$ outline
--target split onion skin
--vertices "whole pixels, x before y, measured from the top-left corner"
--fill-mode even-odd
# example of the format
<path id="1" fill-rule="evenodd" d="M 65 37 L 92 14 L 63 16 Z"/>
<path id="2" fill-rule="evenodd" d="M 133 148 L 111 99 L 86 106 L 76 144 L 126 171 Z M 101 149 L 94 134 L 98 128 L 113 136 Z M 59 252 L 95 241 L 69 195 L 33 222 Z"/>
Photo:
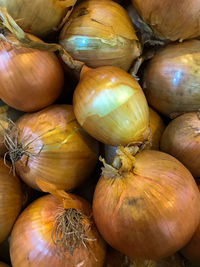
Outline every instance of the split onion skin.
<path id="1" fill-rule="evenodd" d="M 199 65 L 200 55 L 200 40 L 190 40 L 182 43 L 171 44 L 159 50 L 153 58 L 147 65 L 144 76 L 144 85 L 143 85 L 147 99 L 150 105 L 162 114 L 172 118 L 182 113 L 196 111 L 200 108 L 200 93 L 199 89 L 200 83 L 199 73 L 200 69 Z"/>
<path id="2" fill-rule="evenodd" d="M 77 119 L 81 126 L 92 136 L 103 143 L 116 146 L 121 145 L 126 145 L 132 142 L 144 141 L 148 138 L 149 132 L 149 112 L 146 99 L 140 86 L 134 78 L 123 70 L 119 68 L 110 66 L 102 67 L 94 69 L 90 69 L 86 67 L 83 67 L 79 83 L 75 90 L 73 98 L 74 112 Z"/>
<path id="3" fill-rule="evenodd" d="M 16 21 L 21 28 L 25 31 L 33 34 L 40 37 L 44 37 L 51 32 L 61 23 L 67 12 L 70 6 L 77 1 L 67 0 L 63 1 L 59 0 L 35 0 L 31 2 L 26 0 L 0 0 L 0 7 L 6 8 L 8 12 Z"/>
<path id="4" fill-rule="evenodd" d="M 196 229 L 199 223 L 200 217 L 199 207 L 200 197 L 197 186 L 190 172 L 177 160 L 173 157 L 165 153 L 151 150 L 145 150 L 136 155 L 134 168 L 129 172 L 122 172 L 121 176 L 111 177 L 102 175 L 96 187 L 93 202 L 93 213 L 96 224 L 102 236 L 112 247 L 133 258 L 140 259 L 150 259 L 154 260 L 168 257 L 180 249 L 190 240 Z M 185 218 L 190 218 L 190 220 L 185 220 Z"/>
<path id="5" fill-rule="evenodd" d="M 91 226 L 91 230 L 87 234 L 88 238 L 97 240 L 88 242 L 88 249 L 83 245 L 79 248 L 74 250 L 73 255 L 67 252 L 63 255 L 59 255 L 53 242 L 51 234 L 56 215 L 63 210 L 62 206 L 55 196 L 47 195 L 35 201 L 24 210 L 18 219 L 12 231 L 10 243 L 10 251 L 12 266 L 15 267 L 25 267 L 29 266 L 34 267 L 40 266 L 41 267 L 72 267 L 76 266 L 91 267 L 102 267 L 103 265 L 105 254 L 105 243 L 99 235 L 94 224 Z M 81 212 L 87 216 L 91 216 L 91 208 L 89 203 L 79 197 L 75 197 L 77 202 L 82 205 Z"/>
<path id="6" fill-rule="evenodd" d="M 118 4 L 112 1 L 103 0 L 101 1 L 97 0 L 89 1 L 83 1 L 75 7 L 70 17 L 70 21 L 66 23 L 61 32 L 60 39 L 60 43 L 70 54 L 75 59 L 83 62 L 88 66 L 94 68 L 109 65 L 119 67 L 127 71 L 135 59 L 141 55 L 141 47 L 127 12 Z"/>
<path id="7" fill-rule="evenodd" d="M 30 157 L 25 154 L 19 160 L 15 162 L 16 171 L 25 183 L 34 188 L 39 189 L 36 183 L 36 178 L 40 179 L 55 185 L 57 189 L 69 190 L 77 186 L 89 176 L 95 167 L 98 159 L 98 153 L 99 147 L 98 142 L 88 135 L 80 126 L 77 122 L 74 115 L 72 105 L 52 105 L 38 112 L 23 115 L 17 122 L 17 126 L 20 132 L 18 139 L 19 144 L 21 142 L 25 145 L 30 144 L 27 152 L 35 156 L 30 156 Z"/>
<path id="8" fill-rule="evenodd" d="M 199 255 L 200 247 L 200 223 L 196 230 L 193 236 L 186 246 L 181 250 L 182 255 L 188 259 L 192 262 L 199 265 L 200 263 L 200 253 Z M 198 185 L 199 190 L 200 190 L 200 186 Z"/>
<path id="9" fill-rule="evenodd" d="M 197 112 L 187 113 L 180 116 L 175 119 L 171 122 L 169 124 L 165 130 L 163 134 L 161 139 L 160 148 L 162 151 L 172 155 L 182 162 L 190 171 L 194 177 L 200 177 L 200 120 Z"/>
<path id="10" fill-rule="evenodd" d="M 52 52 L 42 51 L 29 48 L 25 48 L 19 45 L 16 49 L 7 42 L 0 41 L 0 85 L 1 83 L 0 92 L 0 97 L 5 103 L 14 108 L 21 111 L 28 112 L 36 111 L 53 103 L 57 99 L 61 92 L 64 81 L 64 76 L 62 68 L 56 55 Z M 6 38 L 10 41 L 17 41 L 11 36 Z M 39 39 L 31 35 L 29 35 L 31 39 L 39 41 Z"/>
<path id="11" fill-rule="evenodd" d="M 13 176 L 11 172 L 9 175 L 9 169 L 4 163 L 3 159 L 1 157 L 0 162 L 0 243 L 4 241 L 8 236 L 18 215 L 20 211 L 21 210 L 23 197 L 20 182 L 18 177 L 17 176 Z"/>
<path id="12" fill-rule="evenodd" d="M 161 137 L 165 128 L 165 125 L 162 119 L 157 112 L 156 112 L 151 108 L 149 108 L 149 118 L 150 124 L 149 122 L 150 130 L 150 135 L 149 140 L 150 138 L 150 143 L 145 146 L 145 149 L 158 150 L 159 150 L 159 145 Z M 115 146 L 104 145 L 103 151 L 104 155 L 103 156 L 108 164 L 112 164 L 113 161 L 116 154 L 117 147 Z"/>
<path id="13" fill-rule="evenodd" d="M 188 0 L 180 0 L 176 1 L 172 0 L 161 1 L 153 0 L 145 0 L 147 1 L 139 0 L 132 0 L 133 4 L 143 19 L 150 25 L 157 35 L 162 38 L 169 39 L 172 41 L 188 39 L 193 38 L 200 36 L 199 18 L 200 6 L 200 2 L 195 0 L 191 0 L 188 5 Z"/>

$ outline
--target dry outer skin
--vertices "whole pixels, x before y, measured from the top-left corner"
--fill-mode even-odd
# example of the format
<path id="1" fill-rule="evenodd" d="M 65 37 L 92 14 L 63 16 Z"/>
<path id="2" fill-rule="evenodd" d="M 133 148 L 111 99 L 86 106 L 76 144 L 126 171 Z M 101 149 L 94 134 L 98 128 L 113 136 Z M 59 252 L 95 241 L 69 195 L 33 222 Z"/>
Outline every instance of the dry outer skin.
<path id="1" fill-rule="evenodd" d="M 197 37 L 200 35 L 200 23 L 199 19 L 200 9 L 200 0 L 175 0 L 177 1 L 171 0 L 160 1 L 156 0 L 132 0 L 132 2 L 141 16 L 155 31 L 157 35 L 163 38 L 164 37 L 173 41 L 178 40 L 182 40 Z"/>
<path id="2" fill-rule="evenodd" d="M 73 6 L 76 2 L 76 0 L 36 0 L 32 1 L 22 0 L 0 0 L 0 7 L 5 7 L 10 15 L 16 20 L 20 27 L 27 32 L 29 32 L 37 36 L 44 36 L 50 32 L 59 25 L 66 14 L 70 6 Z"/>
<path id="3" fill-rule="evenodd" d="M 96 224 L 102 236 L 111 246 L 132 258 L 159 259 L 170 256 L 185 245 L 190 239 L 198 226 L 200 218 L 199 206 L 200 198 L 198 188 L 190 172 L 177 160 L 173 157 L 165 153 L 151 150 L 145 150 L 136 155 L 135 160 L 135 167 L 129 172 L 122 173 L 122 176 L 116 176 L 109 178 L 109 174 L 105 176 L 102 175 L 95 190 L 93 202 L 93 213 Z M 189 216 L 190 220 L 186 220 Z"/>
<path id="4" fill-rule="evenodd" d="M 197 111 L 200 107 L 200 89 L 199 91 L 200 83 L 200 40 L 191 40 L 181 43 L 168 45 L 160 50 L 158 52 L 148 64 L 145 70 L 144 85 L 143 85 L 148 102 L 154 108 L 161 113 L 167 116 L 172 117 L 177 114 L 185 112 Z"/>
<path id="5" fill-rule="evenodd" d="M 112 1 L 84 1 L 75 7 L 75 8 L 69 20 L 63 28 L 60 37 L 60 42 L 65 49 L 76 59 L 85 62 L 90 67 L 97 67 L 105 65 L 111 65 L 120 67 L 126 70 L 128 70 L 133 60 L 139 56 L 141 48 L 134 30 L 128 15 L 122 7 Z"/>
<path id="6" fill-rule="evenodd" d="M 15 225 L 11 235 L 10 246 L 10 250 L 12 265 L 14 267 L 25 267 L 29 266 L 34 267 L 40 266 L 41 267 L 82 267 L 102 267 L 105 254 L 105 246 L 104 242 L 99 235 L 94 224 L 91 227 L 87 234 L 88 239 L 94 240 L 96 241 L 88 241 L 88 249 L 83 245 L 74 251 L 73 255 L 67 252 L 63 256 L 59 255 L 53 242 L 52 241 L 52 235 L 51 235 L 53 227 L 57 214 L 63 211 L 63 209 L 57 198 L 51 195 L 47 195 L 41 198 L 40 198 L 27 207 L 19 217 Z M 82 207 L 81 212 L 87 216 L 91 216 L 91 207 L 86 201 L 77 197 L 76 201 L 79 201 Z"/>

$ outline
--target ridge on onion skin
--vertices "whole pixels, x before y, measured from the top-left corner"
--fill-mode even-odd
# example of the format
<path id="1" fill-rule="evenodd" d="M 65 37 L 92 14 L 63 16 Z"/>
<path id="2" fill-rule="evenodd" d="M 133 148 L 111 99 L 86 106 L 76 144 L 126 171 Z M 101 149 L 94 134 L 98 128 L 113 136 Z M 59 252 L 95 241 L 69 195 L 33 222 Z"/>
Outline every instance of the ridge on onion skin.
<path id="1" fill-rule="evenodd" d="M 194 179 L 189 171 L 175 158 L 163 152 L 150 150 L 144 150 L 132 157 L 139 149 L 118 147 L 118 155 L 112 165 L 104 164 L 102 175 L 96 186 L 93 202 L 93 213 L 96 224 L 103 238 L 107 241 L 109 245 L 132 258 L 141 259 L 150 259 L 155 260 L 170 256 L 185 245 L 190 239 L 194 233 L 200 221 L 200 195 Z M 186 220 L 189 216 L 190 220 Z"/>
<path id="2" fill-rule="evenodd" d="M 29 266 L 36 267 L 38 266 L 43 267 L 72 267 L 76 266 L 87 267 L 102 267 L 103 265 L 105 254 L 105 243 L 101 238 L 91 218 L 91 207 L 89 203 L 83 199 L 72 194 L 68 194 L 70 198 L 74 198 L 71 203 L 67 201 L 65 202 L 68 206 L 65 210 L 61 203 L 56 196 L 50 195 L 49 194 L 38 199 L 26 208 L 19 217 L 15 225 L 11 234 L 10 247 L 11 262 L 13 267 L 25 267 Z M 81 220 L 80 222 L 85 228 L 86 226 L 84 236 L 85 240 L 83 243 L 83 236 L 79 236 L 80 232 L 76 232 L 77 237 L 73 236 L 73 232 L 77 225 L 77 219 Z M 76 217 L 71 217 L 71 222 L 67 222 L 64 217 L 68 211 L 74 216 L 76 210 Z M 66 226 L 75 221 L 75 224 L 71 225 L 70 230 L 73 226 L 73 231 L 68 232 Z M 63 225 L 61 219 L 65 220 L 64 228 L 62 228 Z M 78 241 L 76 238 L 80 238 L 80 243 L 73 243 Z M 55 236 L 55 231 L 57 231 L 57 236 Z M 81 213 L 81 217 L 77 215 Z"/>
<path id="3" fill-rule="evenodd" d="M 193 176 L 197 178 L 200 177 L 200 121 L 199 112 L 194 112 L 188 113 L 182 115 L 171 121 L 165 130 L 163 134 L 161 139 L 160 146 L 161 151 L 165 152 L 173 156 L 179 160 L 189 169 Z"/>

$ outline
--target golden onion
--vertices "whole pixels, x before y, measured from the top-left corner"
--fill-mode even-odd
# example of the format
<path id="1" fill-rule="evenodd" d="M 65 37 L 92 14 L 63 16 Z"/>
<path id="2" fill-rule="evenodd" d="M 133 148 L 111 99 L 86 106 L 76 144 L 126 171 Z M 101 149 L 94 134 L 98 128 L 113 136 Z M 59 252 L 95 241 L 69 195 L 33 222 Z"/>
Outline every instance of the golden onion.
<path id="1" fill-rule="evenodd" d="M 20 0 L 0 0 L 0 7 L 6 8 L 8 12 L 16 21 L 21 28 L 25 31 L 33 34 L 37 36 L 42 37 L 46 35 L 52 31 L 61 23 L 63 19 L 66 15 L 70 7 L 75 5 L 76 0 L 63 0 L 65 1 L 57 0 L 36 0 L 32 1 Z"/>
<path id="2" fill-rule="evenodd" d="M 140 55 L 141 49 L 135 31 L 125 10 L 118 4 L 112 1 L 105 1 L 92 0 L 88 1 L 84 1 L 75 7 L 69 20 L 63 28 L 60 37 L 60 43 L 71 55 L 75 59 L 83 62 L 90 67 L 97 67 L 110 65 L 120 67 L 127 71 L 130 67 L 132 62 Z"/>

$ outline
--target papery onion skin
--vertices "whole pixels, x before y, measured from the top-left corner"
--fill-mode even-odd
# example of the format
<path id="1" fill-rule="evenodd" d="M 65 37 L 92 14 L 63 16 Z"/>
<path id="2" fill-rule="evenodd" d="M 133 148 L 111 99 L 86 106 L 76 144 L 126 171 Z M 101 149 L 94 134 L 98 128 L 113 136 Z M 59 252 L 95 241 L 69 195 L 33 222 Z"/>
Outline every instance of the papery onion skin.
<path id="1" fill-rule="evenodd" d="M 61 23 L 69 8 L 72 3 L 77 1 L 67 0 L 63 1 L 57 0 L 35 0 L 30 2 L 25 0 L 0 0 L 0 7 L 6 8 L 8 12 L 16 21 L 21 28 L 25 31 L 33 34 L 40 37 L 43 37 L 54 30 Z"/>
<path id="2" fill-rule="evenodd" d="M 116 146 L 121 145 L 126 145 L 131 142 L 143 141 L 147 139 L 149 134 L 149 130 L 148 126 L 149 122 L 149 115 L 148 106 L 145 97 L 141 88 L 135 79 L 130 75 L 119 68 L 110 66 L 102 67 L 94 69 L 87 69 L 83 68 L 81 75 L 80 81 L 75 90 L 73 98 L 74 110 L 75 116 L 82 127 L 92 136 L 103 143 Z"/>
<path id="3" fill-rule="evenodd" d="M 175 119 L 171 122 L 169 124 L 165 130 L 163 134 L 161 139 L 160 148 L 162 151 L 172 155 L 182 162 L 190 171 L 194 177 L 200 177 L 200 120 L 197 112 L 187 113 L 180 116 Z"/>
<path id="4" fill-rule="evenodd" d="M 150 134 L 150 138 L 149 136 L 150 143 L 147 143 L 144 149 L 159 150 L 159 145 L 160 139 L 165 128 L 165 125 L 161 117 L 151 108 L 149 108 L 149 118 Z M 108 164 L 112 164 L 113 161 L 116 155 L 116 153 L 117 147 L 115 146 L 104 145 L 103 150 L 103 156 Z"/>
<path id="5" fill-rule="evenodd" d="M 153 0 L 145 0 L 147 1 L 139 0 L 132 0 L 133 5 L 134 5 L 141 16 L 152 28 L 159 37 L 169 39 L 173 41 L 194 38 L 200 36 L 199 18 L 200 6 L 200 2 L 195 0 L 191 0 L 188 5 L 188 0 L 180 0 L 176 1 L 172 0 L 161 1 Z"/>
<path id="6" fill-rule="evenodd" d="M 98 142 L 88 135 L 80 126 L 77 122 L 74 115 L 72 105 L 52 105 L 38 112 L 23 115 L 17 122 L 17 126 L 20 132 L 18 139 L 18 143 L 22 142 L 24 146 L 30 143 L 27 152 L 34 156 L 29 157 L 25 154 L 17 161 L 15 163 L 16 170 L 20 177 L 30 186 L 36 189 L 39 189 L 35 181 L 38 178 L 53 184 L 59 189 L 69 190 L 79 185 L 82 181 L 88 177 L 95 167 L 98 157 Z"/>
<path id="7" fill-rule="evenodd" d="M 5 103 L 14 108 L 26 112 L 30 112 L 38 110 L 52 104 L 58 97 L 63 87 L 64 79 L 63 71 L 58 59 L 54 53 L 50 52 L 27 48 L 20 46 L 16 48 L 7 42 L 0 41 L 0 97 Z M 11 36 L 6 38 L 10 41 L 17 41 Z M 39 39 L 31 35 L 30 34 L 31 39 L 39 41 Z"/>
<path id="8" fill-rule="evenodd" d="M 199 223 L 200 218 L 199 205 L 200 197 L 197 186 L 190 172 L 177 160 L 173 157 L 165 153 L 151 150 L 145 150 L 136 155 L 134 168 L 129 172 L 122 172 L 120 176 L 112 177 L 102 175 L 95 190 L 93 202 L 93 213 L 96 224 L 102 236 L 112 247 L 133 258 L 140 259 L 160 259 L 170 256 L 185 245 L 190 239 L 194 233 Z M 188 221 L 184 218 L 190 218 Z"/>
<path id="9" fill-rule="evenodd" d="M 47 195 L 35 201 L 25 209 L 18 219 L 12 231 L 10 243 L 10 251 L 12 266 L 15 267 L 25 267 L 29 266 L 36 267 L 38 266 L 43 267 L 49 266 L 50 267 L 72 267 L 76 266 L 89 267 L 102 267 L 105 255 L 105 245 L 103 240 L 102 240 L 93 224 L 90 231 L 88 231 L 87 235 L 89 239 L 97 239 L 94 241 L 89 241 L 88 248 L 83 245 L 78 249 L 74 250 L 73 254 L 66 252 L 65 254 L 59 255 L 52 240 L 52 230 L 55 220 L 55 218 L 58 213 L 63 211 L 63 209 L 57 198 L 51 195 Z M 91 208 L 89 203 L 82 199 L 77 197 L 76 199 L 82 206 L 81 212 L 87 216 L 91 216 Z"/>
<path id="10" fill-rule="evenodd" d="M 110 65 L 119 67 L 125 70 L 129 69 L 132 63 L 141 53 L 141 47 L 139 43 L 133 27 L 126 11 L 118 4 L 112 1 L 107 1 L 89 0 L 82 2 L 76 6 L 70 18 L 70 22 L 67 22 L 63 28 L 60 37 L 60 43 L 70 54 L 73 58 L 83 62 L 88 66 L 93 68 Z"/>
<path id="11" fill-rule="evenodd" d="M 15 221 L 19 213 L 22 206 L 22 199 L 23 197 L 21 189 L 20 181 L 19 181 L 18 177 L 12 175 L 12 173 L 9 173 L 9 170 L 7 166 L 6 167 L 2 158 L 0 160 L 0 243 L 4 241 L 8 236 Z"/>
<path id="12" fill-rule="evenodd" d="M 200 108 L 200 93 L 199 89 L 200 83 L 199 73 L 200 69 L 199 65 L 200 55 L 200 40 L 191 40 L 180 43 L 171 44 L 161 49 L 148 64 L 145 70 L 144 81 L 144 88 L 147 99 L 150 105 L 156 109 L 156 110 L 165 115 L 172 118 L 181 113 L 196 111 Z"/>
<path id="13" fill-rule="evenodd" d="M 199 224 L 194 234 L 191 239 L 181 251 L 181 254 L 192 262 L 196 264 L 200 264 L 200 253 L 199 255 L 200 247 L 200 224 Z M 200 190 L 200 186 L 198 185 L 199 190 Z"/>

